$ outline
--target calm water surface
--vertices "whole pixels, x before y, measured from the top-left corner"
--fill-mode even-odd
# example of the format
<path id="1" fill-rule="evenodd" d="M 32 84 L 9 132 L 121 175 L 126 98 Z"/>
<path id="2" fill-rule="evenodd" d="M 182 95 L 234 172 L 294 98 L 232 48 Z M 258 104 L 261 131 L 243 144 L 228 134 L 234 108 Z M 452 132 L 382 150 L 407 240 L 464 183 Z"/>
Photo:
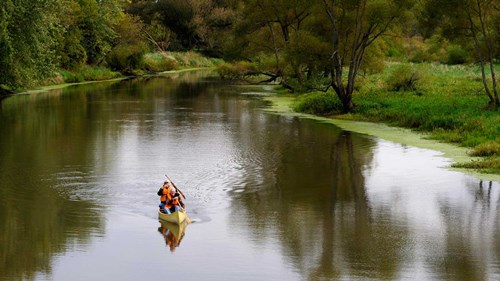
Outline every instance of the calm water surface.
<path id="1" fill-rule="evenodd" d="M 252 88 L 224 84 L 208 77 L 202 72 L 77 86 L 45 93 L 10 97 L 0 103 L 0 280 L 257 280 L 500 280 L 500 183 L 484 181 L 442 168 L 450 163 L 434 151 L 404 146 L 376 138 L 341 130 L 334 126 L 311 120 L 268 114 L 259 109 L 265 105 Z M 157 218 L 158 190 L 166 172 L 185 194 L 189 214 L 194 224 L 180 227 L 160 223 Z"/>

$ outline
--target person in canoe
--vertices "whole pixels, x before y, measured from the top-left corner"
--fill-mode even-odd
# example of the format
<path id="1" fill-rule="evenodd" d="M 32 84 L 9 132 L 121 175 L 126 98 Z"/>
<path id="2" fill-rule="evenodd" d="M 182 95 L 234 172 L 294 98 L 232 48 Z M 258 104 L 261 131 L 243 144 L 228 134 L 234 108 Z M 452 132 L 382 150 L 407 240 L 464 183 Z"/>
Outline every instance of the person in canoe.
<path id="1" fill-rule="evenodd" d="M 160 197 L 160 203 L 159 207 L 161 212 L 169 214 L 178 211 L 182 208 L 184 208 L 184 204 L 181 199 L 179 194 L 174 187 L 169 181 L 165 181 L 163 185 L 158 192 L 158 194 Z"/>

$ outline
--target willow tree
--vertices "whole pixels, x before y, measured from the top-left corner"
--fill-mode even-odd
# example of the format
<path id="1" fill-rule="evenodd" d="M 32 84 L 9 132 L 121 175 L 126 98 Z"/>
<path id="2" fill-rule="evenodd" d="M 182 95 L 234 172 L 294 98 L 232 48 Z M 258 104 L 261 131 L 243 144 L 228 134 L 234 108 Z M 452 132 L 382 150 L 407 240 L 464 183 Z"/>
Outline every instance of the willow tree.
<path id="1" fill-rule="evenodd" d="M 331 43 L 329 72 L 330 78 L 330 85 L 338 96 L 342 103 L 344 111 L 349 112 L 354 108 L 352 97 L 355 87 L 356 79 L 358 75 L 368 47 L 388 30 L 393 23 L 404 14 L 404 10 L 409 8 L 409 3 L 404 0 L 322 0 L 324 9 L 330 24 L 329 31 Z"/>

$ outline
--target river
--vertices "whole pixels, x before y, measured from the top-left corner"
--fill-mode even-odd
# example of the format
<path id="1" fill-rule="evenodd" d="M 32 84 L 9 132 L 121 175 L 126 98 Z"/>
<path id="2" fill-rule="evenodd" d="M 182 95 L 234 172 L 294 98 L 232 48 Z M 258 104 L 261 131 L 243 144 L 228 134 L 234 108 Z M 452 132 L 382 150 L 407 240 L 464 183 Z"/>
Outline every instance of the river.
<path id="1" fill-rule="evenodd" d="M 436 151 L 409 146 L 341 129 L 331 124 L 290 116 L 267 113 L 260 89 L 228 84 L 211 77 L 210 72 L 198 71 L 135 79 L 79 85 L 35 94 L 11 96 L 0 103 L 0 280 L 331 280 L 500 280 L 500 183 L 482 180 L 446 168 L 451 162 Z M 157 211 L 159 199 L 156 193 L 165 178 L 166 173 L 184 193 L 189 217 L 195 222 L 181 228 L 159 222 Z"/>

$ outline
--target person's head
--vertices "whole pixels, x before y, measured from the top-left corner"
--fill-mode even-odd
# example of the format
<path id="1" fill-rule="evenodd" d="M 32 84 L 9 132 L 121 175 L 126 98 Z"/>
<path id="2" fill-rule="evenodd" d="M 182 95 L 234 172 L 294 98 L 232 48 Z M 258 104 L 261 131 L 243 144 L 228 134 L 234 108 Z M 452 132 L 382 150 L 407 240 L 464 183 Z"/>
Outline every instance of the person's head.
<path id="1" fill-rule="evenodd" d="M 176 192 L 175 188 L 170 188 L 170 195 L 173 196 L 174 196 Z"/>

